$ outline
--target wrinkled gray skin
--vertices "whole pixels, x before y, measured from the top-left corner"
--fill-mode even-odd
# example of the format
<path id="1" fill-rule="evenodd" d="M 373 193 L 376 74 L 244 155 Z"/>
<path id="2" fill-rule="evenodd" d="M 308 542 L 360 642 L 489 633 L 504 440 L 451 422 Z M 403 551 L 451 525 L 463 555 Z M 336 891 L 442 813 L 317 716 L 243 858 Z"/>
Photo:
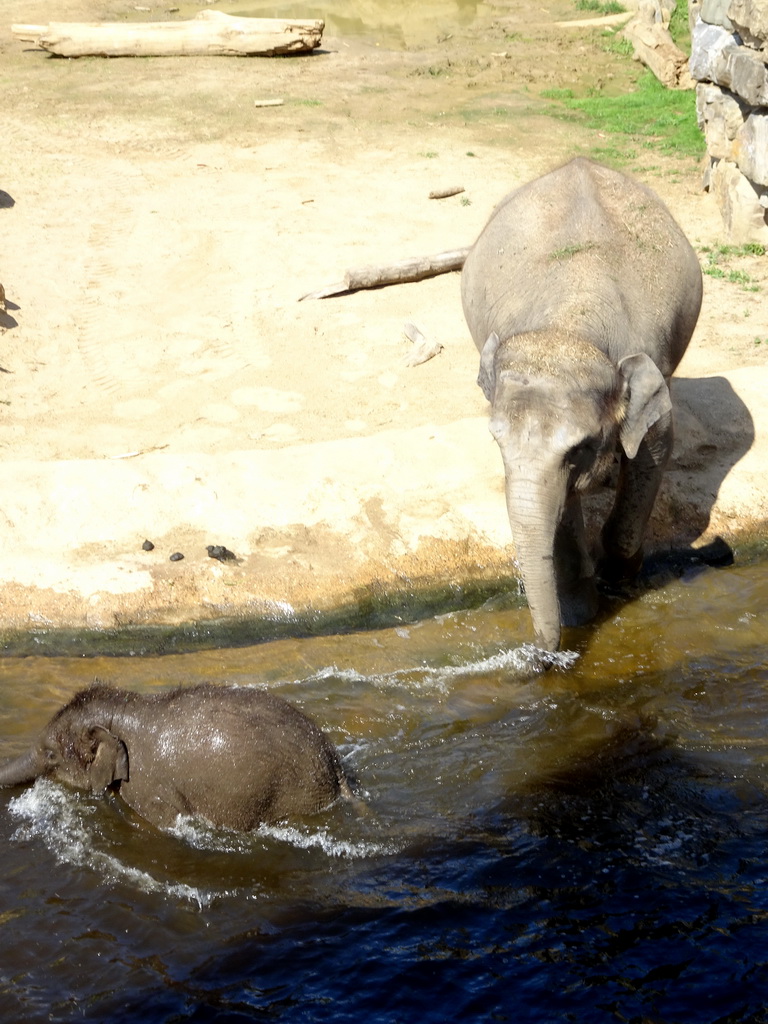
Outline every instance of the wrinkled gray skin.
<path id="1" fill-rule="evenodd" d="M 243 830 L 319 811 L 341 796 L 352 797 L 334 747 L 311 719 L 283 700 L 259 689 L 203 685 L 146 696 L 98 684 L 80 692 L 53 717 L 29 752 L 0 765 L 0 786 L 20 785 L 44 776 L 96 794 L 114 788 L 131 808 L 156 827 L 172 827 L 179 813 L 200 815 L 220 826 Z"/>
<path id="2" fill-rule="evenodd" d="M 703 289 L 697 256 L 663 204 L 650 190 L 603 166 L 579 158 L 513 192 L 500 203 L 468 255 L 462 273 L 462 301 L 467 322 L 481 356 L 478 381 L 491 405 L 490 429 L 500 448 L 505 469 L 507 508 L 538 647 L 555 652 L 560 644 L 560 626 L 583 624 L 596 614 L 595 561 L 600 576 L 613 581 L 631 578 L 641 566 L 645 530 L 672 447 L 673 433 L 669 378 L 683 356 L 698 317 Z M 620 469 L 614 508 L 605 524 L 593 558 L 585 538 L 580 496 L 605 480 L 617 449 L 620 453 Z"/>

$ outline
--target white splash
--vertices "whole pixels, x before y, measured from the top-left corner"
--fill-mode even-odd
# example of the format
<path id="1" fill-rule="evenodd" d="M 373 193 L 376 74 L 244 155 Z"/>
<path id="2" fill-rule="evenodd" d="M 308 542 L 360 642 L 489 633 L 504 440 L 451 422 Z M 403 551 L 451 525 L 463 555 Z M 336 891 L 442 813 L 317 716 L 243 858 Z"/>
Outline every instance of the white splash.
<path id="1" fill-rule="evenodd" d="M 93 830 L 96 807 L 84 801 L 79 793 L 68 790 L 46 779 L 38 779 L 35 784 L 19 796 L 11 799 L 8 805 L 10 814 L 23 820 L 10 839 L 16 842 L 27 842 L 34 838 L 39 838 L 59 862 L 97 871 L 105 882 L 127 882 L 133 887 L 147 893 L 160 893 L 197 904 L 201 909 L 211 903 L 216 895 L 181 883 L 161 882 L 146 872 L 125 864 L 112 854 L 98 848 L 94 843 Z"/>
<path id="2" fill-rule="evenodd" d="M 280 826 L 262 826 L 256 831 L 263 836 L 287 843 L 295 847 L 306 849 L 318 848 L 330 857 L 353 859 L 362 859 L 374 856 L 391 855 L 398 852 L 399 848 L 395 843 L 377 843 L 345 840 L 332 836 L 324 827 L 314 831 L 304 831 L 289 825 Z"/>
<path id="3" fill-rule="evenodd" d="M 194 848 L 201 850 L 228 853 L 238 853 L 259 852 L 255 848 L 260 840 L 270 840 L 285 843 L 298 849 L 319 849 L 328 857 L 351 859 L 362 859 L 374 856 L 390 855 L 399 851 L 394 843 L 357 841 L 335 837 L 324 826 L 313 829 L 309 827 L 302 828 L 286 824 L 273 826 L 262 825 L 249 834 L 215 827 L 202 819 L 179 815 L 170 833 Z"/>
<path id="4" fill-rule="evenodd" d="M 455 665 L 439 666 L 420 665 L 367 676 L 354 669 L 341 669 L 334 665 L 327 666 L 310 676 L 300 680 L 296 679 L 295 683 L 318 683 L 330 678 L 345 682 L 356 683 L 368 682 L 381 687 L 393 686 L 426 687 L 447 692 L 452 681 L 470 676 L 479 676 L 506 672 L 518 679 L 539 674 L 551 668 L 567 670 L 571 668 L 580 656 L 576 651 L 547 652 L 529 643 L 512 649 L 499 651 L 486 658 Z"/>

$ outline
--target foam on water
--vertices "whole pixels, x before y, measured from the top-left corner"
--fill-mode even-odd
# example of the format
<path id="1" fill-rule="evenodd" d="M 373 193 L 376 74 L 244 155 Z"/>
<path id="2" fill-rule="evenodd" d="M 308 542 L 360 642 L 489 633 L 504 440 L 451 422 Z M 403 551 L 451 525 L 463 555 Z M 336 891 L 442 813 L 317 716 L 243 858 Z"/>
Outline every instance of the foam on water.
<path id="1" fill-rule="evenodd" d="M 97 804 L 90 798 L 45 779 L 39 779 L 28 789 L 8 802 L 9 814 L 22 821 L 10 838 L 13 842 L 26 843 L 39 839 L 59 862 L 97 872 L 105 884 L 123 882 L 144 893 L 159 893 L 203 907 L 209 906 L 218 898 L 235 895 L 228 889 L 212 889 L 155 878 L 150 872 L 126 863 L 115 853 L 99 845 L 109 846 L 110 838 L 101 831 Z M 250 833 L 218 828 L 203 819 L 179 815 L 174 826 L 168 833 L 194 850 L 224 854 L 264 856 L 265 844 L 287 844 L 298 850 L 316 850 L 328 857 L 352 860 L 395 854 L 399 849 L 394 842 L 357 841 L 334 836 L 327 826 L 262 826 Z"/>
<path id="2" fill-rule="evenodd" d="M 368 676 L 353 669 L 340 669 L 332 664 L 306 678 L 294 680 L 296 683 L 319 682 L 331 678 L 354 683 L 368 682 L 381 687 L 398 687 L 422 689 L 427 688 L 447 693 L 453 680 L 507 672 L 521 679 L 539 674 L 550 668 L 570 669 L 579 658 L 579 653 L 572 651 L 548 652 L 528 643 L 512 649 L 500 651 L 486 658 L 454 665 L 410 667 Z"/>
<path id="3" fill-rule="evenodd" d="M 161 882 L 147 872 L 125 864 L 112 854 L 98 848 L 94 840 L 97 807 L 81 799 L 81 795 L 46 779 L 38 779 L 35 784 L 19 796 L 11 799 L 8 806 L 9 814 L 24 820 L 11 837 L 13 842 L 26 842 L 39 837 L 59 862 L 97 871 L 105 882 L 125 881 L 142 892 L 163 892 L 174 897 L 196 903 L 201 907 L 209 904 L 215 895 L 186 884 Z"/>
<path id="4" fill-rule="evenodd" d="M 349 840 L 336 837 L 324 825 L 316 828 L 294 826 L 286 824 L 270 826 L 262 825 L 249 834 L 214 827 L 202 819 L 179 815 L 171 833 L 195 849 L 227 853 L 247 853 L 258 847 L 263 840 L 285 843 L 297 849 L 307 850 L 318 849 L 331 858 L 360 859 L 396 853 L 398 849 L 397 844 Z"/>

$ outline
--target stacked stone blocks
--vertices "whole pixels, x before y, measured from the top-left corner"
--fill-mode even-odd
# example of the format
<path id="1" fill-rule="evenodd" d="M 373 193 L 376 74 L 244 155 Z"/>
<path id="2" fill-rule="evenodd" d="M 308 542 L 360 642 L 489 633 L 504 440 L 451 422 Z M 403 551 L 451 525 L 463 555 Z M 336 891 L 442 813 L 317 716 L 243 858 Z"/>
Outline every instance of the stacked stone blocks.
<path id="1" fill-rule="evenodd" d="M 699 123 L 705 133 L 708 155 L 705 184 L 717 198 L 729 241 L 738 244 L 753 242 L 768 244 L 768 64 L 768 0 L 704 0 L 692 13 L 693 24 L 690 72 L 697 83 L 697 108 Z"/>

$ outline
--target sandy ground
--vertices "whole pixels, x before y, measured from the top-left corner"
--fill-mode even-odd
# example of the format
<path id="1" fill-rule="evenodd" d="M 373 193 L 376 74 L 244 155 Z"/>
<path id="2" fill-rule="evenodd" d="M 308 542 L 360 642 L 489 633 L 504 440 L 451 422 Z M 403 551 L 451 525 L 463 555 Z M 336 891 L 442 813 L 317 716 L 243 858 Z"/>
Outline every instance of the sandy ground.
<path id="1" fill-rule="evenodd" d="M 319 301 L 297 302 L 302 294 L 339 280 L 346 269 L 470 245 L 497 201 L 512 187 L 597 144 L 594 131 L 541 115 L 541 89 L 590 82 L 617 89 L 637 71 L 595 42 L 595 30 L 553 30 L 553 21 L 574 12 L 565 1 L 540 10 L 541 23 L 531 27 L 522 6 L 478 7 L 476 19 L 461 22 L 465 8 L 439 1 L 412 26 L 395 4 L 357 6 L 384 19 L 370 40 L 327 33 L 321 54 L 280 60 L 218 58 L 55 60 L 14 40 L 9 24 L 107 17 L 159 18 L 164 4 L 138 16 L 133 5 L 91 0 L 6 0 L 0 34 L 4 102 L 0 274 L 10 305 L 0 320 L 0 451 L 0 628 L 93 627 L 282 615 L 301 623 L 332 607 L 359 609 L 434 584 L 449 588 L 512 576 L 512 554 L 499 454 L 487 430 L 487 406 L 475 382 L 478 360 L 461 315 L 458 275 Z M 735 545 L 765 529 L 768 444 L 766 258 L 739 261 L 760 290 L 706 276 L 703 314 L 674 388 L 679 442 L 652 525 L 651 546 L 702 544 L 719 534 Z M 647 151 L 632 170 L 662 195 L 697 248 L 723 241 L 719 215 L 700 187 L 700 168 Z M 412 322 L 444 349 L 429 362 L 410 367 L 405 322 Z M 207 556 L 207 544 L 225 545 L 238 559 L 224 564 Z M 448 200 L 429 200 L 430 190 L 457 184 L 466 191 Z M 260 108 L 254 101 L 276 98 L 284 105 Z"/>

